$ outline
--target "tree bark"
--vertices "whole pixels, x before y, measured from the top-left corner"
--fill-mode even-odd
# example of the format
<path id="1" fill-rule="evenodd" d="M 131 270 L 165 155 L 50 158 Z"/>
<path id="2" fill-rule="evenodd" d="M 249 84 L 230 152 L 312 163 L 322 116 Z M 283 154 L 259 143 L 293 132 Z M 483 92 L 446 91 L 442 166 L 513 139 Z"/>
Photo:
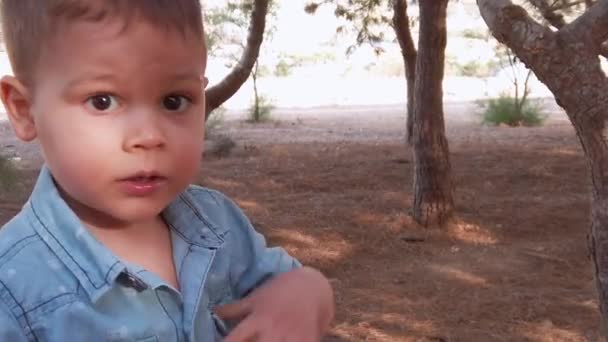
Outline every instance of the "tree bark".
<path id="1" fill-rule="evenodd" d="M 546 21 L 550 23 L 555 28 L 559 29 L 566 25 L 566 22 L 562 14 L 558 13 L 551 5 L 548 0 L 528 0 L 534 7 L 538 9 L 540 13 Z"/>
<path id="2" fill-rule="evenodd" d="M 601 0 L 572 23 L 566 25 L 556 32 L 534 21 L 523 8 L 513 5 L 510 0 L 477 0 L 482 16 L 495 37 L 510 48 L 536 75 L 553 93 L 558 104 L 565 109 L 582 145 L 591 181 L 591 225 L 588 241 L 602 317 L 602 329 L 605 335 L 608 324 L 608 135 L 606 122 L 608 118 L 608 80 L 601 69 L 598 54 L 603 43 L 608 37 L 608 0 Z"/>
<path id="3" fill-rule="evenodd" d="M 558 9 L 554 8 L 550 2 L 549 4 L 549 0 L 529 0 L 530 4 L 537 8 L 545 20 L 552 26 L 558 30 L 562 28 L 567 24 L 562 14 L 558 13 Z M 601 45 L 599 54 L 607 58 L 608 58 L 608 42 L 605 42 Z M 586 0 L 585 3 L 588 10 L 594 4 L 594 1 Z"/>
<path id="4" fill-rule="evenodd" d="M 421 0 L 419 4 L 420 8 L 420 30 L 416 68 L 413 140 L 415 173 L 414 178 L 414 203 L 412 213 L 414 219 L 419 223 L 425 226 L 432 224 L 442 224 L 448 221 L 453 214 L 454 205 L 448 144 L 445 134 L 445 128 L 443 116 L 443 91 L 442 87 L 444 74 L 445 54 L 447 39 L 446 21 L 448 0 Z"/>
<path id="5" fill-rule="evenodd" d="M 414 45 L 410 28 L 410 21 L 407 12 L 407 0 L 393 0 L 393 28 L 400 46 L 403 59 L 407 86 L 407 110 L 406 133 L 406 139 L 409 144 L 412 144 L 413 132 L 413 119 L 415 96 L 415 74 L 417 55 L 416 47 Z"/>
<path id="6" fill-rule="evenodd" d="M 211 87 L 205 91 L 206 99 L 206 118 L 208 118 L 212 111 L 220 106 L 235 94 L 246 81 L 250 75 L 259 55 L 260 47 L 263 41 L 269 4 L 269 0 L 254 0 L 254 5 L 252 10 L 248 36 L 246 45 L 240 60 L 227 76 L 217 84 Z"/>

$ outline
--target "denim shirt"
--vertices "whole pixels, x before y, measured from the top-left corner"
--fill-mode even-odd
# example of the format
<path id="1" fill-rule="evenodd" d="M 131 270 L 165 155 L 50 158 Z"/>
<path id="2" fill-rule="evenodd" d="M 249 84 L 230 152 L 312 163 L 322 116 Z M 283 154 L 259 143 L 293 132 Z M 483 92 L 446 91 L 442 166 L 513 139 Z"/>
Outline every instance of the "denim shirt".
<path id="1" fill-rule="evenodd" d="M 235 322 L 222 322 L 212 311 L 215 306 L 225 304 L 242 298 L 274 275 L 300 267 L 299 263 L 280 248 L 268 248 L 263 237 L 255 231 L 240 209 L 223 195 L 215 191 L 193 186 L 182 193 L 161 213 L 171 232 L 174 262 L 180 286 L 179 292 L 152 273 L 120 259 L 90 234 L 60 196 L 48 168 L 43 168 L 31 197 L 20 213 L 0 230 L 0 341 L 14 342 L 29 341 L 160 341 L 164 342 L 203 341 L 221 341 Z"/>

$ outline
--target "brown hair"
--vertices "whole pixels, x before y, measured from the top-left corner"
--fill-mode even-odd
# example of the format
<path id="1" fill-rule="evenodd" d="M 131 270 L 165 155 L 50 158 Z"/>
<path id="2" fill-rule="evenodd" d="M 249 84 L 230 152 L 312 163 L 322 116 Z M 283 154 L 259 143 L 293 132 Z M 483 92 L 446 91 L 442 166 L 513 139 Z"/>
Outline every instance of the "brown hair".
<path id="1" fill-rule="evenodd" d="M 31 79 L 31 75 L 41 56 L 44 46 L 53 36 L 57 31 L 58 25 L 76 20 L 101 21 L 109 17 L 124 20 L 125 30 L 131 19 L 136 15 L 153 24 L 171 30 L 177 30 L 183 34 L 192 33 L 204 44 L 204 39 L 201 6 L 199 0 L 1 0 L 1 15 L 3 36 L 14 73 L 23 82 L 28 83 Z"/>

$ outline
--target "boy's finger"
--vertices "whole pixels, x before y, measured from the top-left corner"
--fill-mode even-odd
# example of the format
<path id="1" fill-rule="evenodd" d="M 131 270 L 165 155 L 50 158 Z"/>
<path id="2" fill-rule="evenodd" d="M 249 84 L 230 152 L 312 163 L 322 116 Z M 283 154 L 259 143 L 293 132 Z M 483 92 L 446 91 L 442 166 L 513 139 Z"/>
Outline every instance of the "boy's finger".
<path id="1" fill-rule="evenodd" d="M 256 320 L 249 317 L 236 326 L 236 328 L 229 334 L 225 340 L 225 342 L 247 342 L 256 341 L 259 336 L 259 331 L 257 327 Z"/>
<path id="2" fill-rule="evenodd" d="M 239 319 L 245 317 L 251 313 L 251 306 L 248 300 L 245 299 L 231 303 L 218 307 L 214 309 L 215 313 L 222 319 Z"/>

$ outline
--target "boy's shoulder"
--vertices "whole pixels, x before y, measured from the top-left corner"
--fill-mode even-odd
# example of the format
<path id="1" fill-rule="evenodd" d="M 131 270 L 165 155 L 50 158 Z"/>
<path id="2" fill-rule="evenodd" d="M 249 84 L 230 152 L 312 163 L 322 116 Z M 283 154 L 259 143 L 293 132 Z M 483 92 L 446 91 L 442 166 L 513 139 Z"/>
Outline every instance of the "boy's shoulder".
<path id="1" fill-rule="evenodd" d="M 16 317 L 35 310 L 45 303 L 59 296 L 63 297 L 61 301 L 67 301 L 74 300 L 78 291 L 77 280 L 68 272 L 62 271 L 65 267 L 48 247 L 41 237 L 30 224 L 26 208 L 25 208 L 0 229 L 0 305 L 5 305 L 11 309 Z"/>
<path id="2" fill-rule="evenodd" d="M 213 214 L 213 210 L 225 211 L 240 210 L 236 204 L 227 196 L 220 191 L 197 185 L 190 185 L 180 196 L 181 199 L 186 201 L 190 200 L 197 205 L 197 209 L 205 209 L 204 212 L 211 211 Z"/>
<path id="3" fill-rule="evenodd" d="M 188 227 L 199 226 L 191 223 L 196 222 L 209 229 L 209 233 L 221 241 L 228 235 L 236 235 L 244 229 L 250 228 L 250 222 L 238 205 L 225 195 L 219 191 L 196 185 L 190 185 L 186 190 L 179 195 L 177 199 L 170 204 L 165 212 L 165 218 L 177 226 Z"/>
<path id="4" fill-rule="evenodd" d="M 8 273 L 11 274 L 14 272 L 3 272 L 4 268 L 16 259 L 33 259 L 49 251 L 44 248 L 44 244 L 41 237 L 37 234 L 30 223 L 25 209 L 23 209 L 0 229 L 0 279 Z"/>
<path id="5" fill-rule="evenodd" d="M 216 235 L 222 237 L 237 226 L 248 224 L 248 220 L 238 206 L 224 194 L 219 191 L 195 185 L 191 185 L 183 192 L 169 206 L 169 214 L 173 216 L 172 219 L 189 226 L 192 220 L 199 220 Z M 0 282 L 7 277 L 14 276 L 13 268 L 25 269 L 30 264 L 39 264 L 41 260 L 48 260 L 53 266 L 55 262 L 54 254 L 34 228 L 31 210 L 28 202 L 20 212 L 0 228 Z M 35 272 L 26 272 L 34 277 L 43 276 Z"/>

